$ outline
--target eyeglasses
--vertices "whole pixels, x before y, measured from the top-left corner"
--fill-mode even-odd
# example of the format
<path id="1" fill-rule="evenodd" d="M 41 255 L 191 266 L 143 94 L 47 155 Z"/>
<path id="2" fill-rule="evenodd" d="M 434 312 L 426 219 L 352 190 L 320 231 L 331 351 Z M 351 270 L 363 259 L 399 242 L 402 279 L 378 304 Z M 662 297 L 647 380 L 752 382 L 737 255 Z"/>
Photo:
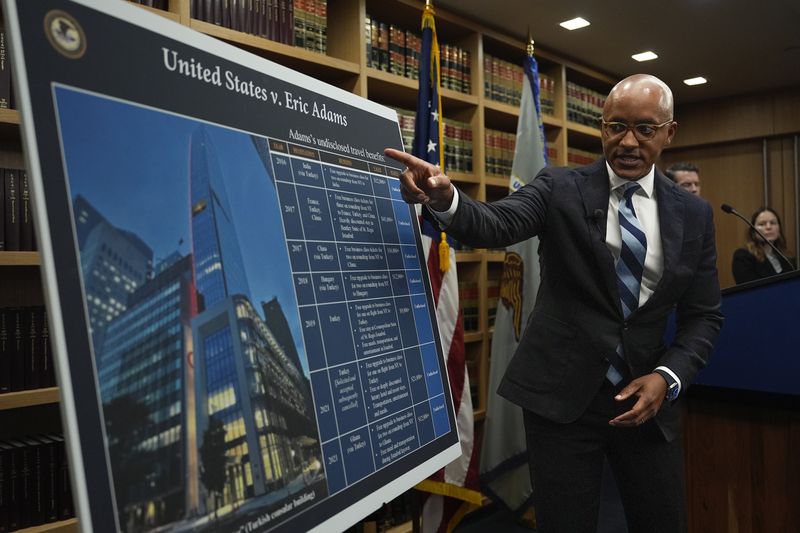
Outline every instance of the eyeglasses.
<path id="1" fill-rule="evenodd" d="M 655 124 L 641 123 L 632 125 L 622 122 L 612 121 L 608 122 L 600 118 L 601 125 L 603 133 L 609 138 L 624 137 L 629 130 L 633 130 L 635 138 L 639 141 L 648 141 L 653 139 L 659 129 L 672 123 L 674 119 L 670 119 L 663 123 L 659 124 Z"/>

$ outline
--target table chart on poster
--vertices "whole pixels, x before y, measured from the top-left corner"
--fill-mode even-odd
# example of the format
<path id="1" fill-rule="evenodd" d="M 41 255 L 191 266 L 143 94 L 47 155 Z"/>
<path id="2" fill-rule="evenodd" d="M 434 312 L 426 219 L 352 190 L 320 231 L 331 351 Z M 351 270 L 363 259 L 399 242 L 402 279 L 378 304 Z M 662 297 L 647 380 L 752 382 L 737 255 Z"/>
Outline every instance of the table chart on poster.
<path id="1" fill-rule="evenodd" d="M 450 431 L 440 366 L 421 267 L 425 262 L 418 252 L 410 208 L 401 198 L 398 170 L 360 158 L 313 149 L 281 140 L 269 139 L 270 160 L 277 189 L 310 372 L 311 385 L 330 493 L 339 491 Z"/>

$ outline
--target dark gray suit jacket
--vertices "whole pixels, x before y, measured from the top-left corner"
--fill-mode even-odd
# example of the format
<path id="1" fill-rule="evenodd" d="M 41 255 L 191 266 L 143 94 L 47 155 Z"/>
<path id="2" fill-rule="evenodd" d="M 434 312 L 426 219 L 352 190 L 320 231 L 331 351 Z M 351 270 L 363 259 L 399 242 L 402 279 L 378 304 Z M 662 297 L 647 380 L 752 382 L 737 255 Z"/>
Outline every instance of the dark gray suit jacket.
<path id="1" fill-rule="evenodd" d="M 652 372 L 657 366 L 664 365 L 679 376 L 684 392 L 706 362 L 722 323 L 712 210 L 706 202 L 686 192 L 656 169 L 655 186 L 664 258 L 663 276 L 649 300 L 625 320 L 620 305 L 613 257 L 604 242 L 609 194 L 609 176 L 603 159 L 579 169 L 545 168 L 534 181 L 513 194 L 489 205 L 477 202 L 460 193 L 458 209 L 446 232 L 472 247 L 501 247 L 538 235 L 540 239 L 541 282 L 536 304 L 498 392 L 509 400 L 541 416 L 560 423 L 573 422 L 585 411 L 602 384 L 609 364 L 608 359 L 621 340 L 633 378 Z M 666 439 L 673 439 L 679 426 L 679 411 L 665 401 L 656 419 Z M 668 347 L 663 340 L 668 316 L 673 308 L 677 310 L 677 334 Z"/>

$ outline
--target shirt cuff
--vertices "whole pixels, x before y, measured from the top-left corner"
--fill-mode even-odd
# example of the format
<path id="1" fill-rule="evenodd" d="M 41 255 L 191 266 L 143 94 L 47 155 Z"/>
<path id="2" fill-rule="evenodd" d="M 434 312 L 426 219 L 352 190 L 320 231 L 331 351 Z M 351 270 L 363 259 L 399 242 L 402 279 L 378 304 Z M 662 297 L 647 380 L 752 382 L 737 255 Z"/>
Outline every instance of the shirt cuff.
<path id="1" fill-rule="evenodd" d="M 425 206 L 438 222 L 441 229 L 445 229 L 452 221 L 455 215 L 459 202 L 459 194 L 457 189 L 453 187 L 454 192 L 453 199 L 449 208 L 445 211 L 437 211 L 427 205 Z"/>
<path id="2" fill-rule="evenodd" d="M 677 382 L 678 388 L 678 395 L 682 389 L 682 384 L 680 378 L 672 371 L 668 368 L 664 366 L 660 366 L 655 369 L 656 370 L 661 370 L 667 373 Z"/>

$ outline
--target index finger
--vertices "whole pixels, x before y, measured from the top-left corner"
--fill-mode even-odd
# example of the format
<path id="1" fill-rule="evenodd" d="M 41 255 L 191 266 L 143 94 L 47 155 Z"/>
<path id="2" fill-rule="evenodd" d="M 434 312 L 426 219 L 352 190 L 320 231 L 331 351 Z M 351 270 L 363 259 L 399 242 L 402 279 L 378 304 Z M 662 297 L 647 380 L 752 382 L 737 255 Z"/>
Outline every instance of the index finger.
<path id="1" fill-rule="evenodd" d="M 389 157 L 396 160 L 410 168 L 415 167 L 420 165 L 420 163 L 425 163 L 424 161 L 412 155 L 405 152 L 390 148 L 386 148 L 384 151 L 384 154 Z"/>

